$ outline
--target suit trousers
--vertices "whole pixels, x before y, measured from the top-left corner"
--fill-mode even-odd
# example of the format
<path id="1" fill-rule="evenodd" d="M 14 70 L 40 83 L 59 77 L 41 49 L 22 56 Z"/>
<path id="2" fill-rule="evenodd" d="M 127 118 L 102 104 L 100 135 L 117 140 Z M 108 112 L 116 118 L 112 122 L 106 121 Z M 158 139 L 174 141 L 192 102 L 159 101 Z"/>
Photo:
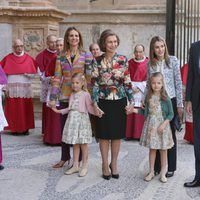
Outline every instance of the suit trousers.
<path id="1" fill-rule="evenodd" d="M 174 145 L 170 150 L 169 148 L 167 152 L 168 160 L 168 171 L 172 172 L 175 171 L 176 171 L 177 161 L 177 147 L 176 130 L 174 124 L 175 117 L 177 114 L 177 107 L 176 98 L 172 98 L 171 100 L 173 108 L 174 114 L 174 116 L 170 123 L 171 130 L 172 132 L 172 136 L 174 144 Z M 154 168 L 155 172 L 160 172 L 161 169 L 160 156 L 159 150 L 157 150 L 156 155 L 155 165 Z"/>
<path id="2" fill-rule="evenodd" d="M 193 116 L 194 138 L 194 146 L 195 162 L 195 178 L 193 179 L 200 181 L 200 104 L 199 104 L 197 109 L 194 109 L 193 112 Z"/>

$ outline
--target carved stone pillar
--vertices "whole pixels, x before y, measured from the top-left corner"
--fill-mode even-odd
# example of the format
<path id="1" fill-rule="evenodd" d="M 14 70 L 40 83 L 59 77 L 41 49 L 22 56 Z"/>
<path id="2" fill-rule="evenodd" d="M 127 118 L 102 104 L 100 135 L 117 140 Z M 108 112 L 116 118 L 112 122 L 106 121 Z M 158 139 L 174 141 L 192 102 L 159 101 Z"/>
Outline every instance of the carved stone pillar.
<path id="1" fill-rule="evenodd" d="M 12 40 L 18 38 L 24 41 L 25 51 L 34 57 L 42 50 L 46 47 L 46 39 L 47 35 L 52 34 L 59 36 L 59 22 L 61 21 L 69 15 L 69 13 L 60 10 L 53 6 L 51 2 L 47 0 L 42 0 L 44 1 L 38 0 L 9 0 L 1 7 L 0 12 L 0 26 L 1 30 L 0 41 L 1 45 L 0 46 L 0 59 L 10 52 L 11 48 Z M 39 78 L 36 78 L 33 85 L 34 87 L 34 96 L 39 98 L 40 91 L 40 87 Z M 7 43 L 9 45 L 9 49 L 8 47 Z"/>

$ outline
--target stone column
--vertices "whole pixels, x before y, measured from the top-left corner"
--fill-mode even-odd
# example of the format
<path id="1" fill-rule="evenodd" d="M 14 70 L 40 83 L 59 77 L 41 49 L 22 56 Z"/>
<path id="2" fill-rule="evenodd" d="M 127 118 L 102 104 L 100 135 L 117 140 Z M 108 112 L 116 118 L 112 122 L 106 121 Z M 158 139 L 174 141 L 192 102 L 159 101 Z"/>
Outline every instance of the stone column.
<path id="1" fill-rule="evenodd" d="M 69 13 L 60 10 L 53 6 L 51 2 L 47 0 L 46 1 L 36 0 L 19 0 L 21 1 L 15 0 L 10 0 L 6 2 L 8 3 L 3 5 L 0 11 L 0 22 L 1 34 L 3 31 L 2 38 L 0 35 L 1 44 L 0 48 L 0 52 L 5 53 L 0 55 L 1 57 L 0 59 L 7 54 L 11 51 L 12 40 L 18 38 L 24 41 L 25 51 L 34 57 L 41 51 L 46 47 L 46 39 L 47 35 L 52 34 L 59 36 L 59 22 L 61 21 L 69 15 Z M 39 98 L 40 90 L 39 77 L 34 82 L 34 96 Z M 6 44 L 10 44 L 10 49 Z M 5 49 L 8 51 L 10 51 L 6 53 Z"/>

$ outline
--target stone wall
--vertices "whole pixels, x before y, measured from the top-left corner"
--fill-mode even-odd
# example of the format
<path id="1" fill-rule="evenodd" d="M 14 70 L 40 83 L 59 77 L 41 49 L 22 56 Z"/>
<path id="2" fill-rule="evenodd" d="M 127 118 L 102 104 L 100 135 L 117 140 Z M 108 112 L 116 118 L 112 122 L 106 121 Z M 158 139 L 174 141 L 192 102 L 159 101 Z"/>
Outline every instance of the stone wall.
<path id="1" fill-rule="evenodd" d="M 148 57 L 149 43 L 151 38 L 155 35 L 160 35 L 165 37 L 165 26 L 166 0 L 139 0 L 60 0 L 7 0 L 9 1 L 1 0 L 0 3 L 0 28 L 1 32 L 0 37 L 0 59 L 10 52 L 11 52 L 12 39 L 19 38 L 23 40 L 25 44 L 25 49 L 30 55 L 34 56 L 45 48 L 46 35 L 53 33 L 62 37 L 69 26 L 76 26 L 81 32 L 83 34 L 85 50 L 87 50 L 90 44 L 97 41 L 102 31 L 109 28 L 118 34 L 121 40 L 118 52 L 132 58 L 133 47 L 138 43 L 142 43 L 146 48 L 146 54 Z M 36 118 L 40 118 L 41 106 L 38 100 L 40 92 L 40 84 L 38 76 L 33 83 L 34 93 L 35 110 Z"/>
<path id="2" fill-rule="evenodd" d="M 87 51 L 89 46 L 92 42 L 96 42 L 101 32 L 106 29 L 109 28 L 116 32 L 119 36 L 121 41 L 118 51 L 123 54 L 131 58 L 134 46 L 138 43 L 142 43 L 146 48 L 146 53 L 148 56 L 149 44 L 150 40 L 152 36 L 156 35 L 160 35 L 165 37 L 165 26 L 166 0 L 155 0 L 151 1 L 145 0 L 137 1 L 139 0 L 79 0 L 75 1 L 71 0 L 52 0 L 51 2 L 55 5 L 60 9 L 71 12 L 71 15 L 63 20 L 60 24 L 60 36 L 63 37 L 66 29 L 70 26 L 74 26 L 78 28 L 83 35 L 84 39 L 84 46 Z"/>

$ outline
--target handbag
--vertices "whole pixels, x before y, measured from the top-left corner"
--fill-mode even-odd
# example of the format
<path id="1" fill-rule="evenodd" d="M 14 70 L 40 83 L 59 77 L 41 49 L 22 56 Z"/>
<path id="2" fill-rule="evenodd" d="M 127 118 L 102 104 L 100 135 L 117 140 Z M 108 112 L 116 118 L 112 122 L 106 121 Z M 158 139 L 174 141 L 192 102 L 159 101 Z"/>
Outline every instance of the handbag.
<path id="1" fill-rule="evenodd" d="M 183 128 L 182 127 L 182 123 L 179 116 L 177 115 L 176 115 L 174 120 L 174 124 L 175 128 L 178 132 L 181 132 Z"/>

